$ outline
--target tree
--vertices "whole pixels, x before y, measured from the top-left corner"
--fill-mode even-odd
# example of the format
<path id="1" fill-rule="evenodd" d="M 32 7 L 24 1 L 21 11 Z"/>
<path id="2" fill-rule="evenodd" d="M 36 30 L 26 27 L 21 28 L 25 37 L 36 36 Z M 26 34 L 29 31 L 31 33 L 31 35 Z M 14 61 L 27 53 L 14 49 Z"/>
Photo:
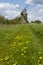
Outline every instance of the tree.
<path id="1" fill-rule="evenodd" d="M 10 24 L 10 20 L 6 19 L 5 22 L 6 24 Z"/>
<path id="2" fill-rule="evenodd" d="M 0 15 L 0 24 L 5 24 L 5 17 Z"/>
<path id="3" fill-rule="evenodd" d="M 34 23 L 38 23 L 38 24 L 42 22 L 39 20 L 35 20 Z"/>
<path id="4" fill-rule="evenodd" d="M 31 23 L 34 23 L 34 21 L 31 21 Z"/>

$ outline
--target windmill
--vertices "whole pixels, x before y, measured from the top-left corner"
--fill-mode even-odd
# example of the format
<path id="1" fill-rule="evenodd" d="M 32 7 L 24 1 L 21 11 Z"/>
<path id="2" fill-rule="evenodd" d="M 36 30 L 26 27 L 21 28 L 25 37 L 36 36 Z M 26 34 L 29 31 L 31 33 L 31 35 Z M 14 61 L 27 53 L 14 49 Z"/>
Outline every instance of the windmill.
<path id="1" fill-rule="evenodd" d="M 30 4 L 26 5 L 26 7 L 24 7 L 24 8 L 21 12 L 16 18 L 17 20 L 20 16 L 20 23 L 28 23 L 27 18 L 27 8 L 29 5 Z"/>
<path id="2" fill-rule="evenodd" d="M 21 23 L 28 23 L 27 18 L 27 12 L 26 8 L 30 5 L 26 5 L 26 6 L 21 13 Z"/>

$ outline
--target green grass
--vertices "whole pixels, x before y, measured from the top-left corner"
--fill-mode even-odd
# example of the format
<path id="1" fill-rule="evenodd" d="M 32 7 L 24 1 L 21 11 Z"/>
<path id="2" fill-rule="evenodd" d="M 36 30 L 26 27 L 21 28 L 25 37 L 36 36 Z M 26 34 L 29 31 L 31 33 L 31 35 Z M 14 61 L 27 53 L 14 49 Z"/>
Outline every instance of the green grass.
<path id="1" fill-rule="evenodd" d="M 42 65 L 43 63 L 43 24 L 20 24 L 16 26 L 12 25 L 11 27 L 11 25 L 7 26 L 9 25 L 5 26 L 6 25 L 2 26 L 4 25 L 1 26 L 0 24 L 1 29 L 0 27 L 0 65 Z"/>

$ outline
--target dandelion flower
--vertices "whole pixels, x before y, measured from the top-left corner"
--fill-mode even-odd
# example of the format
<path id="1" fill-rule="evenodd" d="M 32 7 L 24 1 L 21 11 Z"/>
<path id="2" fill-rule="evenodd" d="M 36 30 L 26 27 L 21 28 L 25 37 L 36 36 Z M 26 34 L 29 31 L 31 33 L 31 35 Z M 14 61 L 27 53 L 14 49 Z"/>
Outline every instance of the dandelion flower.
<path id="1" fill-rule="evenodd" d="M 43 64 L 38 64 L 41 65 Z"/>
<path id="2" fill-rule="evenodd" d="M 6 63 L 9 64 L 9 62 Z"/>
<path id="3" fill-rule="evenodd" d="M 23 52 L 26 53 L 26 51 Z"/>
<path id="4" fill-rule="evenodd" d="M 14 63 L 17 64 L 17 62 Z"/>
<path id="5" fill-rule="evenodd" d="M 19 43 L 19 47 L 20 46 L 24 43 Z"/>
<path id="6" fill-rule="evenodd" d="M 17 62 L 16 62 L 12 65 L 17 65 Z"/>
<path id="7" fill-rule="evenodd" d="M 17 65 L 15 63 L 12 65 Z"/>
<path id="8" fill-rule="evenodd" d="M 18 39 L 19 37 L 20 36 L 16 36 L 15 39 Z"/>
<path id="9" fill-rule="evenodd" d="M 39 57 L 39 59 L 42 59 L 42 57 Z"/>
<path id="10" fill-rule="evenodd" d="M 28 42 L 25 43 L 28 44 Z"/>
<path id="11" fill-rule="evenodd" d="M 21 55 L 24 56 L 23 52 Z"/>
<path id="12" fill-rule="evenodd" d="M 24 51 L 23 47 L 21 50 L 22 51 Z"/>
<path id="13" fill-rule="evenodd" d="M 1 62 L 3 59 L 0 59 Z"/>
<path id="14" fill-rule="evenodd" d="M 8 60 L 9 58 L 9 56 L 7 54 L 5 57 L 5 60 Z"/>
<path id="15" fill-rule="evenodd" d="M 27 49 L 29 47 L 24 47 L 24 49 Z"/>
<path id="16" fill-rule="evenodd" d="M 37 61 L 40 62 L 40 60 Z"/>
<path id="17" fill-rule="evenodd" d="M 41 52 L 38 53 L 41 54 Z"/>

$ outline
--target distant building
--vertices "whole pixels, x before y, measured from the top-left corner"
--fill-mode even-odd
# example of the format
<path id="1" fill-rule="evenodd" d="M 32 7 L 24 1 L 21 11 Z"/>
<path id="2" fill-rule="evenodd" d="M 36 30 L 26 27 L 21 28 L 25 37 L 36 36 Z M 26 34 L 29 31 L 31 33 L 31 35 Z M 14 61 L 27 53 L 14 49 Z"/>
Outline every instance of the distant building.
<path id="1" fill-rule="evenodd" d="M 21 13 L 21 23 L 27 23 L 27 10 L 25 8 Z"/>

